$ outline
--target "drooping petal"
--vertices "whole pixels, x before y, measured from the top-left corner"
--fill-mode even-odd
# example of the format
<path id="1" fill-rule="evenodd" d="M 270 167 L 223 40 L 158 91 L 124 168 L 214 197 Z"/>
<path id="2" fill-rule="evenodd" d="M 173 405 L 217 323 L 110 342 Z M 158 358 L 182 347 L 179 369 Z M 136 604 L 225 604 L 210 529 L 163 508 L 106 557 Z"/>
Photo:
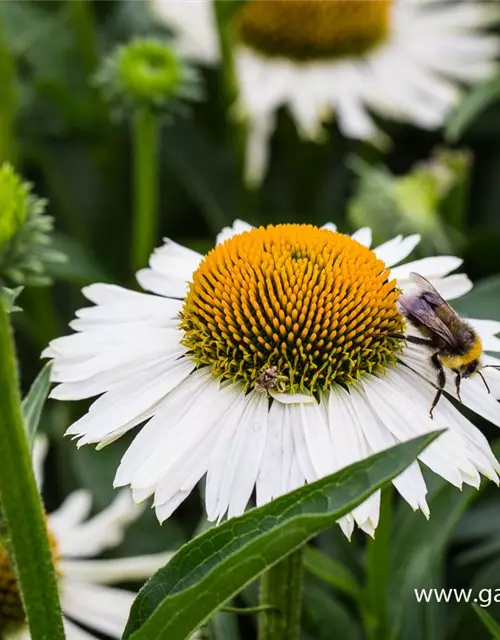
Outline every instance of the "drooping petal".
<path id="1" fill-rule="evenodd" d="M 173 552 L 165 552 L 157 554 L 113 559 L 108 560 L 102 559 L 93 560 L 85 559 L 61 559 L 58 564 L 58 568 L 63 575 L 75 581 L 99 584 L 110 584 L 131 581 L 139 581 L 148 579 L 155 572 L 169 561 L 174 554 Z"/>
<path id="2" fill-rule="evenodd" d="M 71 513 L 70 506 L 67 502 L 59 512 L 50 516 L 50 526 L 57 538 L 59 551 L 63 556 L 78 558 L 96 555 L 105 549 L 116 546 L 122 541 L 125 529 L 141 515 L 142 509 L 134 505 L 128 490 L 119 493 L 116 499 L 105 509 L 85 522 L 80 518 L 82 511 L 77 514 L 76 501 L 72 503 L 73 513 Z"/>
<path id="3" fill-rule="evenodd" d="M 110 587 L 75 581 L 63 578 L 60 582 L 61 605 L 66 614 L 79 623 L 118 640 L 122 636 L 135 596 L 132 592 Z"/>

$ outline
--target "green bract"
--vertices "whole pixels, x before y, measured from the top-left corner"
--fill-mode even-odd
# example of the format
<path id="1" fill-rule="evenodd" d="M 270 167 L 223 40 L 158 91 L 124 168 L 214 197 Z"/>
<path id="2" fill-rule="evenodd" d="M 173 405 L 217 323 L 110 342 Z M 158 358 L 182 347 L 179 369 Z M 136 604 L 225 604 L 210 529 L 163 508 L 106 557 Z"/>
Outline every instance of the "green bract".
<path id="1" fill-rule="evenodd" d="M 50 263 L 63 261 L 65 256 L 52 248 L 50 234 L 53 227 L 53 218 L 45 214 L 46 201 L 31 194 L 31 185 L 23 181 L 7 163 L 0 168 L 0 286 L 8 284 L 23 285 L 44 285 L 51 282 L 46 272 L 46 266 Z"/>
<path id="2" fill-rule="evenodd" d="M 148 107 L 153 110 L 164 111 L 176 110 L 181 99 L 196 97 L 197 83 L 195 73 L 178 57 L 169 45 L 158 39 L 148 38 L 135 40 L 126 45 L 120 47 L 106 59 L 96 77 L 97 83 L 103 90 L 107 98 L 118 107 Z"/>
<path id="3" fill-rule="evenodd" d="M 14 235 L 22 224 L 26 216 L 28 206 L 29 188 L 17 175 L 9 164 L 3 164 L 0 170 L 0 248 L 2 248 Z"/>

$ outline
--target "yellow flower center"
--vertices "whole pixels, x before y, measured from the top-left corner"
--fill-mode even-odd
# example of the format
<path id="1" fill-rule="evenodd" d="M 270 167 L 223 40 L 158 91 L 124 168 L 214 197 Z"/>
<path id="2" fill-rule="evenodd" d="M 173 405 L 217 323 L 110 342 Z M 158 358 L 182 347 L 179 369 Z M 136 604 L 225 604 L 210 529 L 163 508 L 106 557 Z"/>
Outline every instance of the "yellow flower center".
<path id="1" fill-rule="evenodd" d="M 266 55 L 290 58 L 303 61 L 309 60 L 338 58 L 363 55 L 387 39 L 389 31 L 392 0 L 250 0 L 235 14 L 234 24 L 240 39 L 249 46 Z"/>
<path id="2" fill-rule="evenodd" d="M 336 383 L 348 384 L 393 362 L 400 347 L 399 339 L 390 335 L 403 333 L 403 322 L 396 306 L 398 291 L 394 280 L 389 281 L 389 271 L 373 252 L 348 236 L 309 225 L 290 224 L 264 227 L 240 234 L 219 245 L 208 253 L 193 276 L 181 315 L 181 328 L 185 330 L 184 343 L 197 366 L 210 366 L 213 375 L 223 380 L 243 383 L 245 389 L 267 390 L 272 388 L 280 392 L 314 394 Z"/>
<path id="3" fill-rule="evenodd" d="M 2 638 L 12 630 L 24 624 L 26 620 L 20 593 L 18 588 L 16 575 L 15 575 L 10 555 L 8 551 L 4 546 L 0 544 L 0 638 Z M 53 534 L 48 531 L 50 545 L 54 561 L 56 563 L 59 556 L 58 552 L 57 542 Z"/>

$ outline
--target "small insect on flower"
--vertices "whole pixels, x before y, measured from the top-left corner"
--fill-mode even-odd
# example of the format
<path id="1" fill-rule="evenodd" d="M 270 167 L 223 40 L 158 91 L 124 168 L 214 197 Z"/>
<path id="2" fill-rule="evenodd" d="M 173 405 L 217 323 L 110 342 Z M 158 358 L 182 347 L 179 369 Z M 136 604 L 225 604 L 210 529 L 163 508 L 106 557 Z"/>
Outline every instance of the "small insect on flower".
<path id="1" fill-rule="evenodd" d="M 398 306 L 405 317 L 424 337 L 407 335 L 406 340 L 414 344 L 425 346 L 434 352 L 430 360 L 437 373 L 437 392 L 432 402 L 429 414 L 432 420 L 434 410 L 443 392 L 446 382 L 445 368 L 450 369 L 455 375 L 455 382 L 458 399 L 461 403 L 460 386 L 462 378 L 467 378 L 476 373 L 480 375 L 489 393 L 489 388 L 480 370 L 490 365 L 482 365 L 481 360 L 483 349 L 481 341 L 474 329 L 453 310 L 426 278 L 413 272 L 409 275 L 420 288 L 418 295 L 401 295 L 398 299 Z"/>
<path id="2" fill-rule="evenodd" d="M 266 393 L 270 390 L 275 388 L 280 378 L 277 367 L 273 366 L 265 369 L 260 373 L 255 383 L 254 388 L 255 391 L 263 393 Z"/>

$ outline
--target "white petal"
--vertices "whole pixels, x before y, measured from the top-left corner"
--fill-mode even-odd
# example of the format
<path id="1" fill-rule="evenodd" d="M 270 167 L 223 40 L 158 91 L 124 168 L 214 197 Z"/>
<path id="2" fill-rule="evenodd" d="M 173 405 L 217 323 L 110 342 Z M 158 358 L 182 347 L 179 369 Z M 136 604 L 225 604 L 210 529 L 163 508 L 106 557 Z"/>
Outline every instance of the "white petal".
<path id="1" fill-rule="evenodd" d="M 215 64 L 219 61 L 220 55 L 217 29 L 211 3 L 206 0 L 153 0 L 150 5 L 159 19 L 175 29 L 177 38 L 176 45 L 184 55 L 208 64 Z"/>
<path id="2" fill-rule="evenodd" d="M 104 369 L 86 378 L 60 383 L 51 390 L 50 397 L 59 400 L 78 400 L 103 394 L 108 391 L 124 388 L 134 380 L 139 384 L 143 382 L 143 377 L 151 371 L 155 372 L 165 367 L 168 363 L 173 362 L 185 354 L 180 348 L 166 353 L 162 352 L 158 354 L 146 353 L 127 363 L 121 362 L 113 366 L 109 366 L 109 361 L 103 365 Z M 83 370 L 79 375 L 75 364 L 74 371 L 77 375 L 69 374 L 66 369 L 64 377 L 74 377 L 84 374 Z"/>
<path id="3" fill-rule="evenodd" d="M 391 270 L 391 275 L 402 283 L 409 281 L 411 282 L 410 273 L 415 272 L 420 274 L 429 279 L 434 279 L 441 278 L 460 267 L 463 261 L 459 258 L 452 256 L 439 256 L 437 257 L 430 257 L 417 260 L 406 263 Z"/>
<path id="4" fill-rule="evenodd" d="M 252 400 L 247 413 L 246 424 L 242 423 L 239 428 L 245 430 L 245 437 L 239 452 L 239 461 L 237 461 L 237 470 L 232 487 L 228 511 L 228 518 L 240 515 L 244 512 L 257 481 L 267 436 L 268 420 L 268 406 L 267 398 L 260 393 Z"/>
<path id="5" fill-rule="evenodd" d="M 452 414 L 445 416 L 441 413 L 439 405 L 435 409 L 433 421 L 428 416 L 428 404 L 435 392 L 430 385 L 424 383 L 419 376 L 401 365 L 396 365 L 387 377 L 378 379 L 371 385 L 367 385 L 366 390 L 373 405 L 379 403 L 383 398 L 387 398 L 387 406 L 379 409 L 384 412 L 387 426 L 400 442 L 435 428 L 449 428 L 446 432 L 420 455 L 420 459 L 434 471 L 456 486 L 461 487 L 463 478 L 477 478 L 477 471 L 469 459 L 466 443 L 453 429 L 454 421 L 450 422 Z M 398 394 L 405 398 L 404 403 L 407 408 L 406 419 L 402 421 L 396 410 L 392 410 L 390 403 L 391 389 L 395 398 Z"/>
<path id="6" fill-rule="evenodd" d="M 472 325 L 479 335 L 483 344 L 483 348 L 487 351 L 500 352 L 500 338 L 495 336 L 500 335 L 500 322 L 492 320 L 478 319 L 467 319 L 467 322 Z"/>
<path id="7" fill-rule="evenodd" d="M 443 298 L 447 300 L 452 300 L 460 297 L 472 290 L 473 285 L 469 278 L 464 274 L 454 274 L 439 280 L 431 280 L 431 282 L 440 292 Z"/>
<path id="8" fill-rule="evenodd" d="M 71 537 L 70 533 L 74 527 L 76 527 L 87 518 L 90 513 L 92 506 L 92 496 L 90 492 L 86 490 L 81 489 L 71 493 L 64 501 L 60 507 L 49 515 L 50 528 L 56 536 L 59 541 L 67 537 Z"/>
<path id="9" fill-rule="evenodd" d="M 337 114 L 339 123 L 339 127 L 347 137 L 359 140 L 368 140 L 376 138 L 377 134 L 377 130 L 373 121 L 359 96 L 348 96 L 343 92 L 339 92 L 337 99 Z"/>
<path id="10" fill-rule="evenodd" d="M 331 230 L 329 231 L 336 232 L 337 230 L 337 225 L 332 222 L 329 222 L 321 226 L 322 229 Z"/>
<path id="11" fill-rule="evenodd" d="M 380 408 L 375 409 L 368 400 L 365 391 L 366 383 L 352 390 L 353 400 L 356 404 L 356 414 L 360 428 L 362 429 L 371 449 L 375 452 L 394 446 L 398 441 L 389 430 L 386 425 L 387 417 L 384 412 L 381 416 L 378 412 Z M 427 492 L 423 478 L 417 463 L 413 463 L 393 481 L 394 486 L 414 510 L 421 509 L 424 513 L 428 513 L 428 508 L 425 497 Z"/>
<path id="12" fill-rule="evenodd" d="M 96 636 L 90 634 L 83 629 L 64 617 L 63 619 L 63 623 L 65 635 L 66 640 L 96 640 Z M 30 640 L 29 635 L 27 640 Z"/>
<path id="13" fill-rule="evenodd" d="M 268 416 L 268 422 L 267 435 L 259 473 L 256 486 L 256 502 L 257 506 L 261 506 L 282 494 L 281 486 L 282 468 L 284 464 L 284 448 L 282 444 L 283 432 L 284 412 L 281 404 L 274 402 Z M 275 407 L 279 407 L 278 411 Z"/>
<path id="14" fill-rule="evenodd" d="M 351 235 L 352 239 L 369 248 L 371 246 L 372 238 L 372 233 L 370 227 L 365 227 L 358 230 Z"/>
<path id="15" fill-rule="evenodd" d="M 68 519 L 65 523 L 64 532 L 59 529 L 58 542 L 58 548 L 63 556 L 72 557 L 88 557 L 96 555 L 105 549 L 116 546 L 122 541 L 126 527 L 138 518 L 142 512 L 142 509 L 133 504 L 129 491 L 121 491 L 111 505 L 92 518 L 71 528 L 68 525 Z M 57 536 L 57 534 L 53 527 L 53 520 L 51 517 L 51 526 Z"/>
<path id="16" fill-rule="evenodd" d="M 269 149 L 271 136 L 275 127 L 275 117 L 273 113 L 264 113 L 252 119 L 249 124 L 246 138 L 245 159 L 245 183 L 251 188 L 257 188 L 262 182 L 266 173 L 269 161 Z"/>
<path id="17" fill-rule="evenodd" d="M 250 394 L 246 397 L 240 392 L 233 392 L 236 394 L 230 411 L 225 414 L 223 424 L 209 459 L 206 483 L 206 507 L 208 520 L 221 519 L 229 509 L 233 513 L 244 508 L 256 481 L 264 449 L 267 430 L 267 398 L 262 394 Z M 250 456 L 248 449 L 250 443 L 255 449 Z M 246 468 L 247 478 L 239 471 Z M 244 461 L 246 456 L 249 456 L 248 461 Z"/>
<path id="18" fill-rule="evenodd" d="M 224 227 L 221 231 L 217 236 L 216 240 L 216 244 L 220 244 L 232 237 L 251 230 L 256 228 L 242 220 L 236 219 L 230 227 Z"/>
<path id="19" fill-rule="evenodd" d="M 110 584 L 131 581 L 139 581 L 147 579 L 160 568 L 169 562 L 174 553 L 169 551 L 163 553 L 133 557 L 104 560 L 62 559 L 58 563 L 58 570 L 68 579 L 83 582 L 91 582 L 97 584 Z"/>
<path id="20" fill-rule="evenodd" d="M 269 395 L 275 400 L 283 404 L 316 404 L 317 402 L 314 396 L 303 394 L 295 394 L 279 393 L 269 389 Z"/>
<path id="21" fill-rule="evenodd" d="M 138 424 L 154 413 L 155 407 L 167 394 L 189 376 L 193 369 L 193 364 L 188 360 L 184 358 L 173 363 L 168 362 L 161 367 L 155 368 L 110 391 L 94 402 L 88 413 L 75 423 L 67 430 L 67 434 L 80 436 L 79 446 L 93 442 L 98 442 L 120 431 L 125 425 L 128 429 Z"/>
<path id="22" fill-rule="evenodd" d="M 219 389 L 217 383 L 212 380 L 210 385 L 206 387 L 204 393 L 198 397 L 196 404 L 192 404 L 182 417 L 174 423 L 162 439 L 157 439 L 155 447 L 150 452 L 144 463 L 139 467 L 132 477 L 131 484 L 136 489 L 150 486 L 159 482 L 176 485 L 174 481 L 175 471 L 181 470 L 186 464 L 186 458 L 196 451 L 199 444 L 204 450 L 204 443 L 214 430 L 220 427 L 220 422 L 225 411 L 233 400 L 233 395 L 223 389 Z M 166 497 L 161 493 L 155 497 L 160 504 Z M 201 455 L 201 462 L 206 467 L 207 461 Z M 190 466 L 196 465 L 196 455 L 193 459 Z M 190 473 L 185 468 L 183 473 Z M 171 489 L 165 493 L 171 493 Z"/>
<path id="23" fill-rule="evenodd" d="M 115 335 L 107 337 L 107 343 L 102 342 L 104 337 L 98 329 L 68 336 L 64 346 L 64 351 L 54 359 L 51 374 L 51 380 L 55 382 L 75 382 L 85 380 L 102 373 L 114 370 L 120 366 L 141 366 L 147 357 L 159 363 L 170 358 L 177 358 L 183 355 L 187 350 L 180 344 L 183 336 L 182 331 L 175 329 L 160 329 L 153 327 L 142 326 L 138 332 L 136 325 L 131 333 L 129 326 L 122 331 L 123 327 L 115 327 Z"/>
<path id="24" fill-rule="evenodd" d="M 302 431 L 303 442 L 308 452 L 308 457 L 312 464 L 314 472 L 314 479 L 318 479 L 336 471 L 335 460 L 334 447 L 330 438 L 330 433 L 326 421 L 326 416 L 318 404 L 311 405 L 298 404 L 300 405 L 290 407 L 290 412 L 291 420 L 299 425 Z M 298 447 L 297 440 L 296 447 Z"/>
<path id="25" fill-rule="evenodd" d="M 74 620 L 92 629 L 106 634 L 112 638 L 121 639 L 135 594 L 124 590 L 74 581 L 63 578 L 60 582 L 61 605 L 64 612 Z"/>
<path id="26" fill-rule="evenodd" d="M 48 438 L 43 434 L 38 433 L 36 437 L 33 446 L 32 456 L 34 473 L 38 488 L 41 490 L 43 482 L 43 469 L 48 449 Z"/>
<path id="27" fill-rule="evenodd" d="M 140 285 L 145 289 L 165 296 L 184 299 L 188 289 L 188 284 L 203 258 L 201 254 L 180 245 L 166 238 L 165 244 L 154 251 L 149 260 L 149 269 L 144 269 L 138 272 L 137 279 Z"/>
<path id="28" fill-rule="evenodd" d="M 418 233 L 404 238 L 400 235 L 384 243 L 373 250 L 376 256 L 385 262 L 386 266 L 391 267 L 406 258 L 420 242 L 421 237 Z"/>
<path id="29" fill-rule="evenodd" d="M 169 394 L 165 398 L 157 409 L 154 417 L 141 429 L 124 455 L 118 468 L 114 482 L 115 487 L 127 485 L 131 483 L 135 474 L 146 462 L 150 455 L 154 453 L 159 444 L 172 442 L 171 435 L 177 424 L 187 416 L 193 407 L 205 393 L 210 394 L 212 385 L 218 390 L 218 385 L 206 369 L 200 369 L 187 378 Z"/>

